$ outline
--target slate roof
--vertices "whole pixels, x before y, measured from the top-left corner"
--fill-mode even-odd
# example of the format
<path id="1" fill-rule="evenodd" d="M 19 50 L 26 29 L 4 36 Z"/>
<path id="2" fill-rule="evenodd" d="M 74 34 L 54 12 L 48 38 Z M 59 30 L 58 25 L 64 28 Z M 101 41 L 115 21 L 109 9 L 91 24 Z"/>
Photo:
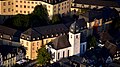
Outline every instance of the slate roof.
<path id="1" fill-rule="evenodd" d="M 10 38 L 11 37 L 12 37 L 12 41 L 19 41 L 20 36 L 22 32 L 18 30 L 13 29 L 5 26 L 0 25 L 0 35 L 2 35 L 2 38 L 9 40 Z"/>
<path id="2" fill-rule="evenodd" d="M 115 7 L 120 7 L 118 3 L 113 1 L 107 1 L 95 0 L 75 0 L 74 3 L 81 4 L 94 5 L 102 6 Z"/>
<path id="3" fill-rule="evenodd" d="M 32 40 L 32 38 L 39 38 L 37 37 L 41 38 L 41 34 L 36 31 L 32 28 L 29 28 L 29 29 L 24 32 L 23 32 L 21 36 L 24 36 L 24 40 L 25 39 L 29 38 L 29 40 Z"/>
<path id="4" fill-rule="evenodd" d="M 64 2 L 62 1 L 67 1 L 65 0 L 27 0 L 30 1 L 42 1 L 53 5 L 59 3 Z M 50 1 L 50 2 L 49 3 L 49 1 Z"/>
<path id="5" fill-rule="evenodd" d="M 60 36 L 53 40 L 52 42 L 48 43 L 48 45 L 51 45 L 53 49 L 59 50 L 60 49 L 66 48 L 71 46 L 67 38 L 67 35 L 62 35 L 64 36 Z"/>
<path id="6" fill-rule="evenodd" d="M 70 28 L 70 32 L 74 33 L 78 33 L 83 30 L 86 29 L 87 29 L 87 22 L 85 22 L 85 19 L 81 18 L 83 19 L 79 19 L 75 21 L 73 21 L 75 22 L 71 24 Z M 78 31 L 77 32 L 77 30 L 78 30 Z"/>
<path id="7" fill-rule="evenodd" d="M 99 34 L 100 40 L 104 43 L 107 41 L 112 41 L 113 39 L 111 35 L 107 32 L 103 32 Z"/>

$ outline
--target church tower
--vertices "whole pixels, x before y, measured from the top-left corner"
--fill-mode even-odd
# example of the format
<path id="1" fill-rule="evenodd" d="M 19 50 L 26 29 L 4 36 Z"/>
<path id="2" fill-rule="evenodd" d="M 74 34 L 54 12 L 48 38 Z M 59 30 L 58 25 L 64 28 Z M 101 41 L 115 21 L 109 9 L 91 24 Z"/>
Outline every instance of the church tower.
<path id="1" fill-rule="evenodd" d="M 78 55 L 79 57 L 80 51 L 80 34 L 81 36 L 80 32 L 80 28 L 78 24 L 76 22 L 75 20 L 75 22 L 71 24 L 69 32 L 69 41 L 72 47 L 71 48 L 72 52 L 71 50 L 72 55 Z"/>

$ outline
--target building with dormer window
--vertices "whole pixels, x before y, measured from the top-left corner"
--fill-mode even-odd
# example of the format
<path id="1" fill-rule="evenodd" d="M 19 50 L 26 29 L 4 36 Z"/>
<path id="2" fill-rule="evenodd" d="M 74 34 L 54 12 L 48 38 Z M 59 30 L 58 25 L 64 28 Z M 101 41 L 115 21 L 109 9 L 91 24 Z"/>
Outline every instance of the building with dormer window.
<path id="1" fill-rule="evenodd" d="M 86 52 L 86 48 L 87 44 L 86 41 L 81 41 L 82 37 L 81 39 L 81 31 L 85 29 L 87 28 L 85 28 L 81 25 L 79 25 L 75 20 L 75 22 L 71 24 L 69 31 L 69 34 L 67 35 L 60 36 L 56 38 L 52 41 L 46 45 L 46 49 L 49 51 L 52 56 L 52 60 L 51 61 L 52 63 L 60 60 L 60 59 L 75 55 L 79 56 L 84 54 Z M 79 23 L 83 23 L 85 22 L 81 22 Z"/>

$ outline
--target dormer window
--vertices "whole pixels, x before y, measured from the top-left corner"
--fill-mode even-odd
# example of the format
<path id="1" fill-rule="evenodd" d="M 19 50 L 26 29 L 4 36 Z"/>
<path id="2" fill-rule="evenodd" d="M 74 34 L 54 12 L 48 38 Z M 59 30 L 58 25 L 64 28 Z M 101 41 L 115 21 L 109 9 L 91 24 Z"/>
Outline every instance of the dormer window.
<path id="1" fill-rule="evenodd" d="M 2 34 L 0 37 L 2 38 Z"/>
<path id="2" fill-rule="evenodd" d="M 44 36 L 41 37 L 44 38 Z"/>
<path id="3" fill-rule="evenodd" d="M 47 37 L 48 39 L 48 34 Z"/>
<path id="4" fill-rule="evenodd" d="M 35 38 L 32 39 L 35 40 Z"/>
<path id="5" fill-rule="evenodd" d="M 79 30 L 76 30 L 76 32 L 79 32 Z"/>
<path id="6" fill-rule="evenodd" d="M 55 35 L 58 36 L 58 34 Z"/>
<path id="7" fill-rule="evenodd" d="M 12 39 L 10 36 L 10 41 Z"/>
<path id="8" fill-rule="evenodd" d="M 39 36 L 37 39 L 39 40 Z"/>
<path id="9" fill-rule="evenodd" d="M 29 40 L 29 37 L 27 37 L 27 40 Z"/>
<path id="10" fill-rule="evenodd" d="M 22 35 L 22 38 L 24 38 L 24 35 Z"/>
<path id="11" fill-rule="evenodd" d="M 50 36 L 53 37 L 53 35 Z"/>
<path id="12" fill-rule="evenodd" d="M 62 36 L 62 32 L 60 35 Z"/>

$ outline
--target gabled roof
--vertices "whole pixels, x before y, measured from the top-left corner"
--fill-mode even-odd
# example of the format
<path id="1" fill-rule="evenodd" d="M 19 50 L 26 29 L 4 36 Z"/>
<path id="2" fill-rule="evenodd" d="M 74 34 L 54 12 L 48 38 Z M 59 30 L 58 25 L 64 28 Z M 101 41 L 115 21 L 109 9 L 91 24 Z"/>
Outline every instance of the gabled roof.
<path id="1" fill-rule="evenodd" d="M 113 40 L 112 36 L 107 32 L 103 32 L 99 34 L 100 39 L 102 42 L 111 41 Z"/>
<path id="2" fill-rule="evenodd" d="M 50 25 L 41 27 L 37 27 L 33 29 L 45 36 L 48 35 L 48 36 L 51 35 L 49 36 L 59 34 L 61 33 L 68 32 L 68 28 L 63 24 L 58 24 L 54 25 Z"/>
<path id="3" fill-rule="evenodd" d="M 30 38 L 31 41 L 32 39 L 33 38 L 41 37 L 41 34 L 36 31 L 32 28 L 29 28 L 29 29 L 24 32 L 23 32 L 21 36 L 24 36 L 25 39 Z"/>
<path id="4" fill-rule="evenodd" d="M 51 45 L 53 49 L 57 50 L 66 48 L 71 46 L 67 38 L 67 35 L 62 35 L 64 36 L 60 36 L 55 39 L 50 43 L 47 44 L 50 45 Z"/>
<path id="5" fill-rule="evenodd" d="M 0 33 L 7 34 L 8 35 L 12 35 L 10 36 L 14 35 L 14 34 L 17 30 L 4 26 L 0 25 Z"/>
<path id="6" fill-rule="evenodd" d="M 115 7 L 120 7 L 118 3 L 113 1 L 107 1 L 95 0 L 75 0 L 74 3 L 80 4 L 93 5 L 102 6 Z"/>

